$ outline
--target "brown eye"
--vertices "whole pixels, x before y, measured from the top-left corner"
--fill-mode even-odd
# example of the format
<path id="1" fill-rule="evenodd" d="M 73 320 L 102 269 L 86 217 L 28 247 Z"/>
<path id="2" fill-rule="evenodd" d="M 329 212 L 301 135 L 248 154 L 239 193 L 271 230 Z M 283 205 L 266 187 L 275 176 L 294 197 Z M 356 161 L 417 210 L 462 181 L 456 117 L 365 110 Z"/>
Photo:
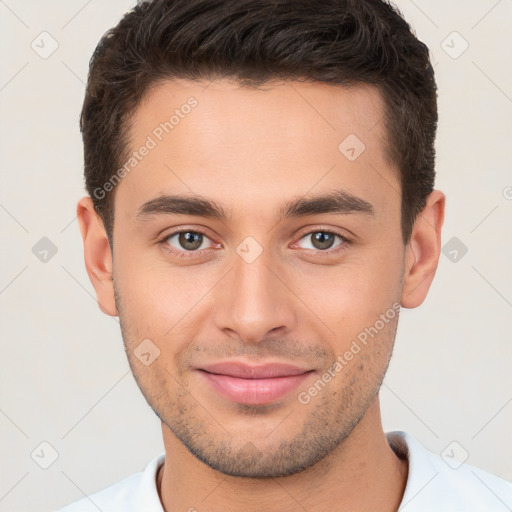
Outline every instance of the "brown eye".
<path id="1" fill-rule="evenodd" d="M 322 232 L 315 232 L 310 235 L 312 244 L 315 248 L 320 249 L 327 249 L 331 248 L 333 244 L 336 236 L 330 233 Z"/>
<path id="2" fill-rule="evenodd" d="M 322 230 L 307 233 L 299 242 L 300 248 L 321 251 L 327 251 L 328 249 L 335 248 L 345 243 L 346 239 L 342 236 L 333 232 Z M 336 239 L 340 240 L 337 243 Z"/>
<path id="3" fill-rule="evenodd" d="M 191 232 L 181 232 L 178 239 L 181 246 L 182 247 L 187 250 L 197 250 L 201 245 L 203 241 L 203 235 L 199 233 Z"/>
<path id="4" fill-rule="evenodd" d="M 208 243 L 209 239 L 203 233 L 192 231 L 182 231 L 171 234 L 164 242 L 178 252 L 190 252 L 197 251 L 200 249 L 204 249 L 209 247 Z"/>

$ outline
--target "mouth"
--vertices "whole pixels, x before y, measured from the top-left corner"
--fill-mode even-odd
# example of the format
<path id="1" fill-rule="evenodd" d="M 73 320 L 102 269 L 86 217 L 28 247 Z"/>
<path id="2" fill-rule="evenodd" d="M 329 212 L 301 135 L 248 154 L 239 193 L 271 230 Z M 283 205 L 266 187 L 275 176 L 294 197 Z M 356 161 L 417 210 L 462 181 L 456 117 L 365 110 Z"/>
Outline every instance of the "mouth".
<path id="1" fill-rule="evenodd" d="M 271 363 L 255 366 L 237 362 L 225 362 L 204 366 L 198 370 L 213 391 L 233 402 L 246 404 L 261 405 L 271 403 L 288 395 L 310 376 L 315 370 L 301 368 L 290 364 Z"/>

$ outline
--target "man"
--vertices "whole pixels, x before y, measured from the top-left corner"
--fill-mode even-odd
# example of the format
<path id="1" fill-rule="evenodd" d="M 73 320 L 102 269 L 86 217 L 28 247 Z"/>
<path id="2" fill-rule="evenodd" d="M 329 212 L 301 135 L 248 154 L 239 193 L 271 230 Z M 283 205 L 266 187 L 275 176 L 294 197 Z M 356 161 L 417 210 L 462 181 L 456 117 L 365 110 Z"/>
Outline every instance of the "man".
<path id="1" fill-rule="evenodd" d="M 87 269 L 103 313 L 119 317 L 128 361 L 141 391 L 161 421 L 165 451 L 141 472 L 63 509 L 67 512 L 91 510 L 114 511 L 361 511 L 502 510 L 512 490 L 509 483 L 468 465 L 454 471 L 405 432 L 383 433 L 378 393 L 392 353 L 400 308 L 415 308 L 424 301 L 438 264 L 445 195 L 434 189 L 434 144 L 437 121 L 436 85 L 426 46 L 416 39 L 398 12 L 382 0 L 157 0 L 139 4 L 102 38 L 92 58 L 81 122 L 85 153 L 85 177 L 89 196 L 79 201 L 78 212 Z"/>

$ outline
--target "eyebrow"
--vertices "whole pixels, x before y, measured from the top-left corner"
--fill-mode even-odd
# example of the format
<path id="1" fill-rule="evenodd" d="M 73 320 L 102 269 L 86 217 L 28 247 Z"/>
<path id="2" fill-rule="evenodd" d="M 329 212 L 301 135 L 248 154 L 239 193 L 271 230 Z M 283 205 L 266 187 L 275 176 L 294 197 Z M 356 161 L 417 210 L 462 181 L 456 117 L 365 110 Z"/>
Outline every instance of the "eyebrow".
<path id="1" fill-rule="evenodd" d="M 316 215 L 328 213 L 343 214 L 361 213 L 367 215 L 373 216 L 375 212 L 373 206 L 365 200 L 342 190 L 336 190 L 327 194 L 311 197 L 302 197 L 288 201 L 279 211 L 280 220 L 284 218 L 302 217 L 310 215 Z M 148 201 L 139 207 L 135 215 L 137 220 L 145 220 L 156 215 L 182 215 L 199 216 L 227 221 L 228 216 L 223 207 L 214 201 L 199 196 L 177 195 L 162 195 L 158 197 Z"/>
<path id="2" fill-rule="evenodd" d="M 162 195 L 143 204 L 136 212 L 136 218 L 139 220 L 144 220 L 149 217 L 156 215 L 192 215 L 226 220 L 227 215 L 224 209 L 219 205 L 213 201 L 197 196 L 173 195 Z"/>
<path id="3" fill-rule="evenodd" d="M 342 190 L 336 190 L 327 194 L 308 198 L 304 197 L 292 200 L 283 207 L 280 212 L 281 218 L 296 217 L 328 213 L 345 214 L 360 213 L 373 216 L 375 212 L 373 206 L 365 200 Z"/>

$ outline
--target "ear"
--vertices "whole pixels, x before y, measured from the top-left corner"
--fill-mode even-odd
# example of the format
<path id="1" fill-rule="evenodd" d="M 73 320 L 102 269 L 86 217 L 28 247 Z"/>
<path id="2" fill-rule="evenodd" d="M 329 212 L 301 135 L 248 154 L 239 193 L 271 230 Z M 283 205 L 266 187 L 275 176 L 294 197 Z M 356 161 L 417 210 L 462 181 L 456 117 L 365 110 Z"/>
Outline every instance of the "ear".
<path id="1" fill-rule="evenodd" d="M 98 304 L 101 310 L 106 314 L 112 316 L 117 316 L 118 312 L 115 302 L 113 281 L 112 274 L 112 255 L 106 231 L 102 220 L 96 211 L 91 198 L 88 196 L 81 199 L 77 206 L 77 215 L 84 246 L 84 254 L 86 269 L 92 284 L 95 288 Z"/>
<path id="2" fill-rule="evenodd" d="M 415 308 L 422 304 L 426 297 L 436 271 L 440 255 L 441 245 L 441 232 L 444 219 L 445 197 L 442 192 L 435 190 L 427 197 L 426 205 L 414 223 L 410 240 L 406 247 L 404 275 L 403 281 L 401 303 L 404 308 Z"/>

